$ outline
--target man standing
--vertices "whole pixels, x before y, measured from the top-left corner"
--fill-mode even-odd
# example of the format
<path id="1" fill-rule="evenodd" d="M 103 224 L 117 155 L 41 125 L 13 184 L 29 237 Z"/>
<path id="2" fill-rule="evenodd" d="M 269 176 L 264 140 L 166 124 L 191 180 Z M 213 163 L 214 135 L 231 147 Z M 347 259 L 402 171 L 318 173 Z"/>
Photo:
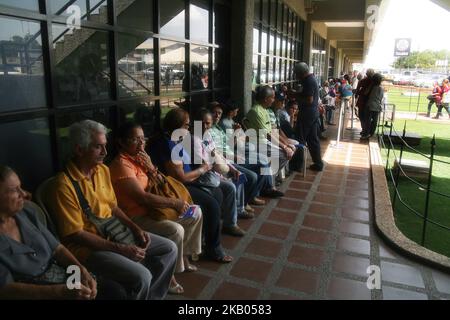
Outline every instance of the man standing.
<path id="1" fill-rule="evenodd" d="M 318 134 L 320 126 L 319 116 L 319 87 L 314 75 L 309 72 L 309 66 L 305 63 L 302 62 L 295 65 L 294 70 L 297 80 L 299 80 L 303 89 L 301 93 L 296 93 L 296 99 L 299 103 L 299 110 L 296 127 L 297 134 L 301 139 L 303 144 L 306 142 L 314 163 L 310 167 L 311 170 L 318 171 L 323 171 L 323 162 L 321 156 L 320 140 L 319 139 Z"/>
<path id="2" fill-rule="evenodd" d="M 366 77 L 360 81 L 356 90 L 355 97 L 357 100 L 358 114 L 360 121 L 362 129 L 361 136 L 368 136 L 370 129 L 370 123 L 369 118 L 370 112 L 367 107 L 367 101 L 371 91 L 372 87 L 372 78 L 375 73 L 373 69 L 368 69 L 366 72 Z"/>

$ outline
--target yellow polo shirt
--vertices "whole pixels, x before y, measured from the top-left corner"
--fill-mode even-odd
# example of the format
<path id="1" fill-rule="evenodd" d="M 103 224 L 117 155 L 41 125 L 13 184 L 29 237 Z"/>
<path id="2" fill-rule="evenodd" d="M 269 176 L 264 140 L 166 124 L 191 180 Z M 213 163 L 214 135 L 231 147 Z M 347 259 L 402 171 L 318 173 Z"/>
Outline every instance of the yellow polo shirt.
<path id="1" fill-rule="evenodd" d="M 94 225 L 88 219 L 82 210 L 75 190 L 70 180 L 63 171 L 57 175 L 55 186 L 55 190 L 51 193 L 54 198 L 50 201 L 58 232 L 63 244 L 81 261 L 85 261 L 90 254 L 91 250 L 78 244 L 66 240 L 65 238 L 82 230 L 99 235 Z M 68 162 L 67 169 L 72 178 L 78 182 L 85 198 L 89 204 L 93 213 L 97 216 L 103 218 L 108 218 L 112 216 L 112 211 L 117 205 L 117 201 L 111 181 L 108 167 L 102 164 L 97 166 L 92 177 L 92 181 L 83 175 L 74 164 L 73 162 Z"/>

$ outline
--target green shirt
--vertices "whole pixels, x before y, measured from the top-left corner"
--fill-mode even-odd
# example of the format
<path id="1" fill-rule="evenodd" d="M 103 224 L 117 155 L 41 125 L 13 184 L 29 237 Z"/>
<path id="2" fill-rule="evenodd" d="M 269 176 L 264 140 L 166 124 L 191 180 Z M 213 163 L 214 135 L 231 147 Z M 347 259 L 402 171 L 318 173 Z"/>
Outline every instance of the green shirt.
<path id="1" fill-rule="evenodd" d="M 212 138 L 217 149 L 221 152 L 224 157 L 229 157 L 234 156 L 234 152 L 233 151 L 228 144 L 227 141 L 226 133 L 219 125 L 215 124 L 209 131 Z"/>
<path id="2" fill-rule="evenodd" d="M 267 131 L 269 133 L 271 132 L 272 128 L 269 115 L 268 110 L 266 109 L 262 106 L 258 104 L 257 104 L 252 107 L 252 109 L 246 114 L 248 129 L 252 129 L 256 130 L 263 129 Z"/>

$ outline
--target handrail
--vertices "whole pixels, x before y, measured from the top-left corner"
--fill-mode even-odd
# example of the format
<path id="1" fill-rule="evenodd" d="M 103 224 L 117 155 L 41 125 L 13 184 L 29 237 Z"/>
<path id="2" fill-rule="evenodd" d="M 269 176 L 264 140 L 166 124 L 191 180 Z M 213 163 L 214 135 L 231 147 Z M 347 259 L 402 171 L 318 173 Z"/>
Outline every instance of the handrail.
<path id="1" fill-rule="evenodd" d="M 119 67 L 117 67 L 118 71 L 122 72 L 123 73 L 134 81 L 140 86 L 146 90 L 148 94 L 151 94 L 152 92 L 151 90 L 147 88 L 147 87 L 134 77 L 130 74 L 121 68 Z"/>

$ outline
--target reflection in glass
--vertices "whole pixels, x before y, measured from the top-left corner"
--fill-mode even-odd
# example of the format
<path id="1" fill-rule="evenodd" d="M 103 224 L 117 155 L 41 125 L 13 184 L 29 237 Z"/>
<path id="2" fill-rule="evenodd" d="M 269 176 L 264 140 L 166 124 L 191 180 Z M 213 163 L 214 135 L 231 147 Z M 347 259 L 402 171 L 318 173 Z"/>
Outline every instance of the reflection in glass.
<path id="1" fill-rule="evenodd" d="M 260 79 L 260 83 L 263 84 L 268 82 L 267 75 L 267 60 L 268 58 L 264 56 L 262 56 L 261 59 L 261 64 Z"/>
<path id="2" fill-rule="evenodd" d="M 283 5 L 277 1 L 278 2 L 277 7 L 277 29 L 278 31 L 282 31 L 282 19 L 283 9 Z"/>
<path id="3" fill-rule="evenodd" d="M 191 91 L 207 89 L 208 88 L 209 52 L 209 48 L 204 46 L 191 45 L 190 59 L 191 59 Z"/>
<path id="4" fill-rule="evenodd" d="M 119 34 L 118 41 L 118 66 L 119 96 L 122 97 L 128 97 L 154 94 L 154 78 L 155 74 L 154 67 L 154 61 L 153 38 L 149 38 L 143 41 L 142 38 L 143 37 L 125 34 Z"/>
<path id="5" fill-rule="evenodd" d="M 24 1 L 10 0 L 0 0 L 0 5 L 2 5 L 10 7 L 25 9 L 35 11 L 39 11 L 39 7 L 38 0 L 28 0 Z"/>
<path id="6" fill-rule="evenodd" d="M 229 46 L 230 40 L 230 7 L 217 2 L 214 7 L 214 21 L 213 28 L 214 26 L 215 43 L 225 47 Z"/>
<path id="7" fill-rule="evenodd" d="M 153 0 L 135 0 L 133 1 L 116 1 L 116 7 L 117 21 L 118 25 L 126 27 L 139 29 L 147 31 L 153 31 Z"/>
<path id="8" fill-rule="evenodd" d="M 273 27 L 277 26 L 276 25 L 276 10 L 277 0 L 270 0 L 270 25 Z"/>
<path id="9" fill-rule="evenodd" d="M 275 59 L 274 64 L 274 70 L 275 68 L 274 75 L 274 80 L 275 82 L 279 82 L 280 80 L 280 67 L 279 60 L 277 59 Z"/>
<path id="10" fill-rule="evenodd" d="M 162 128 L 162 124 L 165 117 L 169 111 L 175 108 L 180 108 L 180 107 L 186 110 L 188 110 L 188 105 L 186 99 L 183 97 L 179 97 L 175 98 L 162 98 L 160 101 L 160 124 Z"/>
<path id="11" fill-rule="evenodd" d="M 253 86 L 260 83 L 259 78 L 258 66 L 258 62 L 259 56 L 255 54 L 253 55 L 252 64 L 253 73 L 252 78 L 252 84 Z"/>
<path id="12" fill-rule="evenodd" d="M 286 38 L 283 37 L 282 42 L 282 55 L 283 57 L 287 57 L 287 43 Z"/>
<path id="13" fill-rule="evenodd" d="M 51 176 L 53 171 L 51 158 L 52 152 L 50 145 L 50 135 L 48 127 L 48 122 L 46 118 L 39 118 L 30 120 L 7 123 L 0 124 L 0 144 L 2 147 L 0 154 L 0 163 L 9 166 L 15 170 L 20 177 L 24 189 L 31 190 L 35 190 L 39 183 Z"/>
<path id="14" fill-rule="evenodd" d="M 284 81 L 286 80 L 285 76 L 286 60 L 282 59 L 280 61 L 280 81 Z"/>
<path id="15" fill-rule="evenodd" d="M 227 48 L 214 48 L 214 70 L 213 68 L 214 75 L 214 88 L 226 87 L 230 85 L 230 56 L 227 52 Z"/>
<path id="16" fill-rule="evenodd" d="M 254 28 L 253 31 L 253 53 L 258 53 L 259 51 L 259 33 L 258 29 Z"/>
<path id="17" fill-rule="evenodd" d="M 185 43 L 162 40 L 160 42 L 160 62 L 161 84 L 160 88 L 161 94 L 168 94 L 187 90 L 188 88 L 182 87 L 183 81 L 185 78 Z"/>
<path id="18" fill-rule="evenodd" d="M 62 25 L 53 24 L 52 27 L 54 39 L 59 39 L 54 42 L 55 62 L 54 66 L 56 81 L 56 101 L 58 105 L 66 105 L 106 100 L 110 98 L 110 80 L 108 40 L 108 33 L 103 31 L 98 31 L 84 28 L 77 30 L 67 32 L 68 29 Z"/>
<path id="19" fill-rule="evenodd" d="M 172 0 L 170 1 L 160 1 L 160 33 L 164 35 L 172 36 L 181 38 L 185 38 L 185 0 Z"/>
<path id="20" fill-rule="evenodd" d="M 275 38 L 272 33 L 271 35 L 270 33 L 269 42 L 269 53 L 270 55 L 274 55 L 275 53 Z"/>
<path id="21" fill-rule="evenodd" d="M 108 23 L 107 0 L 78 0 L 69 2 L 68 0 L 52 0 L 47 2 L 50 3 L 50 10 L 52 14 L 60 16 L 68 17 L 77 13 L 77 12 L 69 6 L 77 6 L 80 10 L 81 16 L 81 20 L 86 20 L 104 23 Z M 121 8 L 117 8 L 118 12 L 119 13 L 127 8 L 131 4 L 127 3 L 128 4 L 122 4 Z"/>
<path id="22" fill-rule="evenodd" d="M 282 54 L 281 49 L 282 41 L 280 36 L 278 35 L 276 38 L 276 55 L 281 56 Z"/>
<path id="23" fill-rule="evenodd" d="M 155 131 L 159 126 L 157 119 L 158 113 L 155 107 L 153 102 L 131 102 L 126 104 L 122 104 L 119 109 L 119 126 L 124 123 L 128 121 L 132 121 L 142 126 L 145 136 L 150 137 Z"/>
<path id="24" fill-rule="evenodd" d="M 270 83 L 274 81 L 274 58 L 269 57 L 268 71 L 267 82 Z"/>
<path id="25" fill-rule="evenodd" d="M 262 18 L 262 22 L 267 25 L 269 24 L 269 0 L 262 0 L 263 11 L 262 14 L 263 14 Z"/>
<path id="26" fill-rule="evenodd" d="M 260 19 L 261 14 L 260 9 L 261 9 L 260 4 L 260 0 L 255 0 L 254 3 L 254 20 L 259 21 L 260 21 L 261 17 Z"/>
<path id="27" fill-rule="evenodd" d="M 110 109 L 104 108 L 99 108 L 97 109 L 65 113 L 57 119 L 58 129 L 59 147 L 59 153 L 60 165 L 64 165 L 70 158 L 71 154 L 70 145 L 68 142 L 69 126 L 76 122 L 88 119 L 93 120 L 102 124 L 110 130 L 112 128 L 113 118 L 112 114 L 108 110 Z M 109 140 L 107 145 L 108 157 L 112 154 L 111 150 L 112 151 L 114 147 L 114 141 Z"/>
<path id="28" fill-rule="evenodd" d="M 190 6 L 190 39 L 205 42 L 209 42 L 209 0 L 192 0 Z"/>
<path id="29" fill-rule="evenodd" d="M 266 54 L 267 54 L 267 47 L 268 35 L 266 31 L 264 29 L 261 34 L 261 53 Z"/>
<path id="30" fill-rule="evenodd" d="M 289 16 L 289 11 L 288 7 L 284 6 L 284 10 L 283 25 L 283 33 L 287 33 L 288 31 L 288 23 L 290 15 Z"/>
<path id="31" fill-rule="evenodd" d="M 9 110 L 29 108 L 42 107 L 46 105 L 45 85 L 42 46 L 39 23 L 30 22 L 23 20 L 0 18 L 0 94 L 0 112 Z"/>

